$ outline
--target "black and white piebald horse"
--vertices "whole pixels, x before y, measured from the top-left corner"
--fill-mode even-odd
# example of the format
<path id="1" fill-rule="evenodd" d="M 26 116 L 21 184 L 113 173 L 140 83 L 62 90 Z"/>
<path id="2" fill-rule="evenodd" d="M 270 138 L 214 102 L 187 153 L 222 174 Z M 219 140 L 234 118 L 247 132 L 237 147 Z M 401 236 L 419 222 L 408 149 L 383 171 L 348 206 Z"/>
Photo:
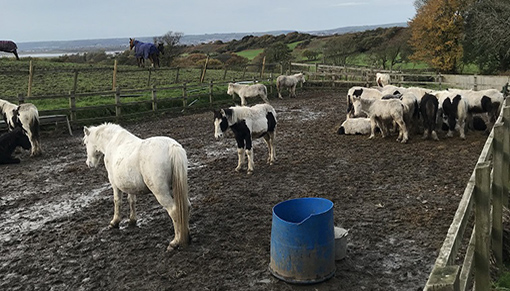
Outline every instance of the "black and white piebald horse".
<path id="1" fill-rule="evenodd" d="M 20 146 L 24 149 L 29 150 L 31 146 L 30 142 L 22 127 L 17 127 L 12 130 L 0 136 L 0 164 L 13 164 L 20 163 L 20 158 L 14 158 L 12 155 L 16 147 Z"/>
<path id="2" fill-rule="evenodd" d="M 277 123 L 276 118 L 276 113 L 273 107 L 268 104 L 258 104 L 251 107 L 241 106 L 236 106 L 225 109 L 221 109 L 214 112 L 215 139 L 223 138 L 223 132 L 230 128 L 234 133 L 238 148 L 238 164 L 235 170 L 240 171 L 246 155 L 248 159 L 248 168 L 247 173 L 252 175 L 254 168 L 254 160 L 252 144 L 252 139 L 263 137 L 268 147 L 268 156 L 267 163 L 272 165 L 276 159 L 274 139 L 275 137 L 275 131 Z"/>
<path id="3" fill-rule="evenodd" d="M 448 130 L 447 137 L 452 137 L 455 130 L 459 132 L 461 140 L 466 138 L 465 133 L 467 122 L 469 105 L 468 104 L 468 100 L 459 94 L 453 92 L 447 91 L 439 91 L 434 93 L 437 98 L 439 103 L 438 117 L 442 116 L 447 120 Z"/>
<path id="4" fill-rule="evenodd" d="M 13 53 L 17 60 L 20 60 L 17 51 L 18 48 L 15 42 L 8 40 L 0 40 L 0 51 L 11 53 Z"/>
<path id="5" fill-rule="evenodd" d="M 10 131 L 20 126 L 24 129 L 31 143 L 31 156 L 38 156 L 42 154 L 42 148 L 40 143 L 39 128 L 39 115 L 37 107 L 30 103 L 24 103 L 18 106 L 5 100 L 0 99 L 0 113 Z"/>

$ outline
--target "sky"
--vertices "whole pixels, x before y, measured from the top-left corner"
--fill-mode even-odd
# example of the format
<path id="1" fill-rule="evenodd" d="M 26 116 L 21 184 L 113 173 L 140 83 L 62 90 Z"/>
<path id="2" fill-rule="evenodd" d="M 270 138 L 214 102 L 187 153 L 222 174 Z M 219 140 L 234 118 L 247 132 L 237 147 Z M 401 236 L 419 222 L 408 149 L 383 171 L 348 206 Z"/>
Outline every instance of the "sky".
<path id="1" fill-rule="evenodd" d="M 295 0 L 291 1 L 275 0 L 216 0 L 212 1 L 202 0 L 81 0 L 17 0 L 0 2 L 0 40 L 12 40 L 16 42 L 47 41 L 161 36 L 169 32 L 178 32 L 189 35 L 238 32 L 242 33 L 265 32 L 279 30 L 288 30 L 304 32 L 351 26 L 373 25 L 406 22 L 413 18 L 416 12 L 412 0 Z"/>

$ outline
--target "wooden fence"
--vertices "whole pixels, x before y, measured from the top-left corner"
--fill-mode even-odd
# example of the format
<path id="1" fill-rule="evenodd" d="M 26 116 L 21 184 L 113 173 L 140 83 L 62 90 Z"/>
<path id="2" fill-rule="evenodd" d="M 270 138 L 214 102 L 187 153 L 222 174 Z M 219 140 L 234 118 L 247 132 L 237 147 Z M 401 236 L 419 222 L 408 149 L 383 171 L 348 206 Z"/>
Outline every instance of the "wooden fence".
<path id="1" fill-rule="evenodd" d="M 335 66 L 318 64 L 313 64 L 291 63 L 290 70 L 292 73 L 299 72 L 305 72 L 307 76 L 307 82 L 331 87 L 359 85 L 368 87 L 377 85 L 375 80 L 375 76 L 378 72 L 390 74 L 391 84 L 404 87 L 421 86 L 437 89 L 457 88 L 464 89 L 482 90 L 492 88 L 500 90 L 510 82 L 510 76 L 461 75 L 437 74 L 429 73 L 413 74 L 396 71 L 373 70 L 372 68 Z"/>
<path id="2" fill-rule="evenodd" d="M 429 277 L 424 290 L 471 290 L 473 284 L 476 291 L 490 290 L 490 258 L 492 253 L 497 267 L 501 267 L 503 263 L 503 226 L 502 221 L 503 207 L 508 207 L 508 197 L 510 186 L 510 106 L 506 106 L 506 99 L 505 104 L 497 121 L 488 138 L 465 190 L 438 256 Z M 470 238 L 468 244 L 463 246 L 463 239 L 467 233 Z M 465 232 L 471 225 L 474 217 L 474 226 L 470 234 Z M 466 250 L 462 255 L 459 251 L 460 249 Z"/>

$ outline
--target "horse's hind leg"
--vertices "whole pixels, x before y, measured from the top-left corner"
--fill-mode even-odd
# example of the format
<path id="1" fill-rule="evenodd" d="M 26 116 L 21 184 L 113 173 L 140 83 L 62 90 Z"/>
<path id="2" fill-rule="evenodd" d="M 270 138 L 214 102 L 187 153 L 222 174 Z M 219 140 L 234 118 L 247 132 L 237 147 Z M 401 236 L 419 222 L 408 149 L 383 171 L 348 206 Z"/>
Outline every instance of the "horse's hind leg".
<path id="1" fill-rule="evenodd" d="M 271 165 L 273 165 L 275 160 L 276 160 L 276 156 L 274 142 L 274 132 L 269 132 L 268 134 L 264 135 L 264 139 L 268 147 L 268 156 L 267 163 Z"/>
<path id="2" fill-rule="evenodd" d="M 128 200 L 130 208 L 130 214 L 129 221 L 129 225 L 134 226 L 136 226 L 137 219 L 136 210 L 136 195 L 132 194 L 128 194 Z"/>
<path id="3" fill-rule="evenodd" d="M 122 192 L 116 187 L 112 184 L 113 191 L 114 197 L 114 216 L 110 223 L 110 228 L 118 228 L 121 220 L 121 216 L 120 212 L 122 201 Z"/>

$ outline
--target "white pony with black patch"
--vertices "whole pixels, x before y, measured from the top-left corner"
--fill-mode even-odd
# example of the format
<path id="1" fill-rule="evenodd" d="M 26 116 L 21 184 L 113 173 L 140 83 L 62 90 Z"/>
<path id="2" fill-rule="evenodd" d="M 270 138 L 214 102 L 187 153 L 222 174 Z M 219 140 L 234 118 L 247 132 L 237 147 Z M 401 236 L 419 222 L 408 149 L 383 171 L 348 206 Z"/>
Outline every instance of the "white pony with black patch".
<path id="1" fill-rule="evenodd" d="M 246 98 L 251 98 L 260 97 L 265 103 L 269 103 L 267 96 L 267 89 L 265 85 L 261 84 L 255 84 L 251 85 L 234 83 L 229 83 L 228 86 L 227 94 L 233 96 L 236 94 L 240 97 L 242 106 L 246 106 Z"/>
<path id="2" fill-rule="evenodd" d="M 117 124 L 107 123 L 98 126 L 84 127 L 84 136 L 83 141 L 86 147 L 87 157 L 86 163 L 89 168 L 97 167 L 102 157 L 114 195 L 114 215 L 109 227 L 118 227 L 121 220 L 120 210 L 122 202 L 122 194 L 126 192 L 130 208 L 129 224 L 136 225 L 137 218 L 135 208 L 136 200 L 136 195 L 152 193 L 163 208 L 167 211 L 173 223 L 175 236 L 168 246 L 167 251 L 186 246 L 190 243 L 189 226 L 190 202 L 188 196 L 188 162 L 186 152 L 180 144 L 172 138 L 164 136 L 157 136 L 144 139 L 139 138 Z"/>
<path id="3" fill-rule="evenodd" d="M 461 139 L 466 139 L 465 133 L 467 122 L 469 105 L 467 99 L 456 93 L 448 91 L 439 91 L 434 93 L 439 103 L 439 112 L 438 117 L 444 116 L 447 121 L 448 129 L 447 137 L 453 137 L 454 131 L 458 131 Z"/>
<path id="4" fill-rule="evenodd" d="M 337 133 L 339 134 L 352 135 L 366 135 L 370 133 L 371 129 L 371 125 L 370 118 L 365 118 L 361 117 L 359 118 L 348 118 L 343 122 L 339 128 Z"/>
<path id="5" fill-rule="evenodd" d="M 39 133 L 40 131 L 39 114 L 36 106 L 31 103 L 24 103 L 18 106 L 5 100 L 0 99 L 0 112 L 4 121 L 8 127 L 9 130 L 13 130 L 15 127 L 20 126 L 24 129 L 31 143 L 31 156 L 38 156 L 42 154 L 42 150 Z"/>
<path id="6" fill-rule="evenodd" d="M 399 136 L 396 140 L 406 144 L 408 140 L 408 131 L 404 119 L 405 110 L 404 105 L 400 99 L 388 99 L 384 100 L 380 99 L 373 99 L 358 97 L 354 96 L 353 99 L 354 115 L 358 116 L 363 112 L 369 116 L 371 124 L 371 133 L 368 139 L 373 139 L 375 136 L 375 130 L 378 126 L 381 130 L 382 137 L 385 137 L 387 133 L 385 129 L 387 124 L 394 123 L 399 127 Z"/>
<path id="7" fill-rule="evenodd" d="M 290 75 L 281 75 L 277 77 L 276 82 L 276 86 L 278 93 L 280 99 L 283 99 L 281 92 L 282 88 L 287 88 L 289 91 L 289 97 L 296 97 L 296 92 L 295 94 L 296 87 L 299 82 L 305 83 L 305 78 L 303 73 L 296 73 L 298 74 Z"/>
<path id="8" fill-rule="evenodd" d="M 240 171 L 245 160 L 245 154 L 248 160 L 248 168 L 247 173 L 252 174 L 254 170 L 254 160 L 252 144 L 252 139 L 263 137 L 268 147 L 268 156 L 267 163 L 272 165 L 276 159 L 275 146 L 274 142 L 276 125 L 277 125 L 276 117 L 276 113 L 273 107 L 268 104 L 258 104 L 251 107 L 241 106 L 236 106 L 214 112 L 215 139 L 223 138 L 223 132 L 230 128 L 234 133 L 238 148 L 238 164 L 235 170 Z"/>

